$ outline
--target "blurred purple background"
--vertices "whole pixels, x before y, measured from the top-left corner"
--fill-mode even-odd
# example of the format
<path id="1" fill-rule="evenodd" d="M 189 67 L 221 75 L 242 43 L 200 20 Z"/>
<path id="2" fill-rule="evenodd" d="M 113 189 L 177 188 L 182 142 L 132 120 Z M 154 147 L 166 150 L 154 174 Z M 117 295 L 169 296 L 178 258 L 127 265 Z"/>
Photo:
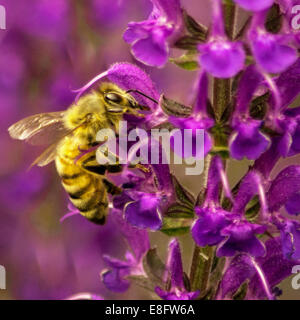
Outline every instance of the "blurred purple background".
<path id="1" fill-rule="evenodd" d="M 113 256 L 122 256 L 124 245 L 111 220 L 103 227 L 96 226 L 79 216 L 75 216 L 60 223 L 59 219 L 67 212 L 67 197 L 61 185 L 53 164 L 43 168 L 26 169 L 42 149 L 26 145 L 9 137 L 7 129 L 13 123 L 32 114 L 66 109 L 73 102 L 75 95 L 70 90 L 80 87 L 97 74 L 107 69 L 112 63 L 126 61 L 136 63 L 147 71 L 156 83 L 159 90 L 173 99 L 186 103 L 191 102 L 196 72 L 182 70 L 170 63 L 163 69 L 148 68 L 136 62 L 131 55 L 129 46 L 123 41 L 122 36 L 128 22 L 144 20 L 151 10 L 151 2 L 147 0 L 31 0 L 4 0 L 0 2 L 7 10 L 7 30 L 0 30 L 1 49 L 0 54 L 0 106 L 1 110 L 0 125 L 0 145 L 2 156 L 0 166 L 0 264 L 5 266 L 7 273 L 7 290 L 0 290 L 0 299 L 62 299 L 79 292 L 90 292 L 102 295 L 106 298 L 149 298 L 149 294 L 133 289 L 126 296 L 114 295 L 106 290 L 100 281 L 99 272 L 105 267 L 102 258 L 103 254 L 108 253 Z M 183 4 L 190 14 L 204 24 L 209 22 L 209 1 L 185 0 Z M 185 168 L 176 167 L 176 174 L 182 177 L 183 183 L 194 192 L 199 191 L 201 181 L 182 176 Z M 233 184 L 247 168 L 246 164 L 234 163 L 231 171 Z M 167 237 L 162 235 L 151 237 L 153 242 L 166 244 Z M 189 236 L 181 238 L 184 243 L 190 241 Z M 184 257 L 190 258 L 191 252 L 186 251 Z"/>

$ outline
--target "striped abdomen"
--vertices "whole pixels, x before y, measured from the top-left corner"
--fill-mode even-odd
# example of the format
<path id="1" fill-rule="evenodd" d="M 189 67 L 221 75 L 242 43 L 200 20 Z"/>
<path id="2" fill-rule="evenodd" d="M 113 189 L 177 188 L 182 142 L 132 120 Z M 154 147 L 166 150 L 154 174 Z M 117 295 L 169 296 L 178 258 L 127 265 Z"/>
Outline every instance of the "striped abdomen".
<path id="1" fill-rule="evenodd" d="M 56 159 L 56 165 L 58 173 L 61 177 L 63 186 L 69 195 L 70 200 L 73 204 L 80 212 L 84 216 L 88 219 L 98 224 L 104 224 L 106 216 L 108 212 L 108 205 L 107 192 L 101 176 L 97 177 L 96 175 L 90 174 L 81 169 L 82 168 L 74 163 L 74 159 L 69 157 L 66 155 L 59 154 Z"/>

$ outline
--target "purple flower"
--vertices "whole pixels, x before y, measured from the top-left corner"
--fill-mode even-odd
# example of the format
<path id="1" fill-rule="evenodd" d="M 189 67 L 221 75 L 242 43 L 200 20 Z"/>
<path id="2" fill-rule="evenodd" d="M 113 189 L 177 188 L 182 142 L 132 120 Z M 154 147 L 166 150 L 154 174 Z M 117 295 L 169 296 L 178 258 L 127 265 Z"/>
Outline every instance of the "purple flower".
<path id="1" fill-rule="evenodd" d="M 288 259 L 291 259 L 296 260 L 300 259 L 300 224 L 298 221 L 286 220 L 284 223 L 279 226 L 281 236 L 282 246 L 283 255 Z"/>
<path id="2" fill-rule="evenodd" d="M 298 58 L 297 61 L 282 73 L 275 80 L 276 87 L 278 88 L 280 94 L 282 106 L 280 107 L 286 107 L 297 97 L 300 92 L 300 58 Z"/>
<path id="3" fill-rule="evenodd" d="M 232 126 L 234 130 L 230 138 L 229 144 L 231 156 L 236 159 L 241 160 L 244 156 L 251 160 L 252 159 L 257 159 L 268 147 L 270 143 L 269 138 L 259 131 L 262 124 L 262 121 L 251 119 L 249 112 L 249 108 L 252 97 L 262 81 L 262 77 L 254 65 L 250 65 L 244 72 L 239 83 L 236 106 L 232 121 Z"/>
<path id="4" fill-rule="evenodd" d="M 300 211 L 300 203 L 298 199 L 300 187 L 300 166 L 289 166 L 281 171 L 272 182 L 267 195 L 267 199 L 270 210 L 274 215 L 284 205 L 290 214 L 298 214 Z M 283 253 L 287 259 L 300 259 L 300 238 L 299 223 L 297 222 L 283 217 L 275 216 L 274 218 L 274 223 L 280 231 L 281 234 Z"/>
<path id="5" fill-rule="evenodd" d="M 195 211 L 199 218 L 194 223 L 191 230 L 193 238 L 199 246 L 214 245 L 219 244 L 226 237 L 220 233 L 231 221 L 226 217 L 229 213 L 222 209 L 219 203 L 219 193 L 221 182 L 224 187 L 227 196 L 231 199 L 231 196 L 221 159 L 216 155 L 212 160 L 208 176 L 208 181 L 206 193 L 206 198 L 203 207 L 196 207 Z"/>
<path id="6" fill-rule="evenodd" d="M 298 193 L 294 194 L 296 195 L 291 196 L 287 202 L 285 204 L 285 208 L 287 212 L 291 215 L 296 215 L 296 216 L 300 214 L 300 194 Z"/>
<path id="7" fill-rule="evenodd" d="M 284 39 L 280 36 L 269 34 L 262 31 L 257 33 L 253 37 L 252 43 L 253 53 L 257 63 L 266 71 L 270 73 L 279 73 L 285 70 L 295 62 L 297 58 L 297 53 L 295 49 L 282 43 Z"/>
<path id="8" fill-rule="evenodd" d="M 132 45 L 132 53 L 136 59 L 148 65 L 160 67 L 164 65 L 167 61 L 169 53 L 169 47 L 172 42 L 177 36 L 180 31 L 182 24 L 182 17 L 180 1 L 178 0 L 152 0 L 153 5 L 153 9 L 148 19 L 141 22 L 130 22 L 127 29 L 124 34 L 124 40 Z"/>
<path id="9" fill-rule="evenodd" d="M 294 263 L 284 258 L 281 247 L 280 240 L 278 237 L 265 242 L 266 250 L 266 255 L 262 257 L 256 258 L 256 260 L 251 259 L 248 255 L 238 255 L 232 260 L 223 277 L 220 287 L 219 297 L 223 299 L 231 297 L 248 278 L 249 282 L 249 289 L 246 299 L 258 299 L 256 298 L 264 299 L 266 296 L 270 299 L 274 299 L 271 292 L 274 287 L 291 274 L 291 270 L 294 264 Z"/>
<path id="10" fill-rule="evenodd" d="M 275 237 L 277 238 L 270 239 L 265 243 L 266 249 L 266 255 L 262 257 L 255 259 L 260 266 L 265 276 L 265 281 L 269 286 L 270 290 L 271 288 L 274 293 L 274 287 L 280 283 L 283 280 L 291 275 L 291 271 L 293 266 L 295 265 L 296 261 L 292 261 L 285 258 L 282 252 L 282 250 L 279 237 Z M 257 298 L 264 299 L 268 294 L 266 291 L 263 281 L 262 282 L 257 272 L 252 279 L 249 286 L 249 298 L 255 297 Z"/>
<path id="11" fill-rule="evenodd" d="M 103 284 L 110 290 L 116 292 L 123 292 L 127 291 L 130 285 L 130 281 L 123 278 L 132 274 L 136 275 L 143 274 L 142 269 L 139 269 L 138 265 L 138 261 L 136 261 L 135 257 L 128 250 L 125 255 L 125 261 L 118 260 L 109 256 L 103 256 L 104 260 L 110 269 L 106 270 L 101 273 Z"/>
<path id="12" fill-rule="evenodd" d="M 125 212 L 125 217 L 129 223 L 140 228 L 148 228 L 152 230 L 157 230 L 161 228 L 162 222 L 161 215 L 158 208 L 160 200 L 155 194 L 144 194 L 136 201 L 127 203 L 125 207 L 124 214 Z"/>
<path id="13" fill-rule="evenodd" d="M 121 194 L 114 197 L 113 202 L 114 208 L 123 211 L 126 219 L 130 224 L 139 228 L 148 228 L 151 230 L 157 230 L 161 228 L 162 224 L 162 216 L 170 204 L 174 202 L 174 193 L 172 181 L 168 164 L 154 164 L 147 167 L 149 171 L 144 173 L 145 177 L 134 175 L 128 171 L 123 173 L 122 186 L 124 190 Z"/>
<path id="14" fill-rule="evenodd" d="M 132 251 L 126 251 L 125 256 L 125 261 L 114 258 L 107 255 L 103 256 L 104 261 L 106 262 L 109 267 L 109 269 L 102 272 L 102 280 L 105 286 L 112 291 L 117 292 L 123 292 L 127 290 L 130 285 L 130 281 L 126 277 L 133 275 L 144 275 L 142 260 L 146 252 L 149 250 L 150 246 L 148 235 L 146 231 L 138 229 L 132 226 L 125 221 L 118 210 L 114 210 L 112 214 L 120 230 L 119 230 L 123 235 Z"/>
<path id="15" fill-rule="evenodd" d="M 268 147 L 270 143 L 270 141 L 268 137 L 259 131 L 262 123 L 263 122 L 249 118 L 241 122 L 237 125 L 235 127 L 236 132 L 232 134 L 229 142 L 230 152 L 231 156 L 236 159 L 241 160 L 245 157 L 251 160 L 257 159 Z"/>
<path id="16" fill-rule="evenodd" d="M 241 42 L 232 42 L 227 39 L 225 34 L 222 13 L 222 2 L 218 0 L 213 2 L 213 16 L 214 26 L 209 41 L 205 44 L 198 45 L 198 49 L 200 53 L 200 64 L 206 71 L 215 77 L 220 78 L 229 78 L 234 76 L 243 69 L 245 58 L 245 53 Z"/>
<path id="17" fill-rule="evenodd" d="M 247 10 L 252 11 L 261 11 L 266 9 L 272 6 L 274 2 L 274 0 L 234 0 L 238 5 Z"/>
<path id="18" fill-rule="evenodd" d="M 210 246 L 218 244 L 225 239 L 225 235 L 222 235 L 221 232 L 230 222 L 226 217 L 227 212 L 221 209 L 215 209 L 215 210 L 207 208 L 208 209 L 195 208 L 196 213 L 200 217 L 195 222 L 192 228 L 192 235 L 196 243 L 200 246 L 204 247 L 209 244 Z"/>
<path id="19" fill-rule="evenodd" d="M 238 220 L 234 221 L 228 226 L 223 229 L 221 234 L 228 237 L 223 244 L 221 244 L 217 251 L 217 256 L 234 256 L 238 252 L 246 252 L 255 257 L 262 256 L 265 252 L 265 248 L 261 242 L 256 238 L 256 234 L 261 234 L 265 232 L 266 228 L 267 227 L 255 224 L 251 224 L 245 220 L 236 219 Z"/>
<path id="20" fill-rule="evenodd" d="M 299 83 L 300 79 L 299 66 L 299 58 L 297 62 L 283 72 L 279 77 L 272 81 L 274 89 L 269 100 L 270 107 L 266 117 L 266 126 L 277 132 L 278 135 L 272 138 L 272 147 L 269 153 L 272 154 L 272 158 L 268 165 L 273 161 L 275 165 L 274 159 L 278 158 L 277 154 L 284 157 L 294 155 L 299 153 L 298 142 L 298 138 L 300 114 L 299 108 L 286 108 L 296 97 L 300 91 Z M 260 166 L 262 165 L 262 161 L 260 161 Z"/>
<path id="21" fill-rule="evenodd" d="M 292 156 L 299 153 L 300 151 L 300 107 L 296 107 L 298 108 L 286 109 L 282 118 L 285 120 L 286 124 L 286 134 L 290 134 L 290 142 L 288 152 L 288 156 Z"/>
<path id="22" fill-rule="evenodd" d="M 267 200 L 269 207 L 270 212 L 275 212 L 279 210 L 283 206 L 290 203 L 288 202 L 293 200 L 293 212 L 299 211 L 300 205 L 299 201 L 295 201 L 295 196 L 296 198 L 298 194 L 300 189 L 300 166 L 289 166 L 281 171 L 275 178 L 272 182 L 268 191 L 267 196 Z M 296 208 L 297 204 L 299 205 L 297 210 Z"/>
<path id="23" fill-rule="evenodd" d="M 242 44 L 239 42 L 231 42 L 225 39 L 221 38 L 222 39 L 212 39 L 206 44 L 197 46 L 200 53 L 200 63 L 203 68 L 209 73 L 215 77 L 220 78 L 229 78 L 234 76 L 240 71 L 241 71 L 244 65 L 245 55 Z"/>
<path id="24" fill-rule="evenodd" d="M 210 136 L 207 131 L 214 125 L 213 119 L 209 118 L 206 111 L 207 107 L 208 91 L 208 77 L 206 72 L 202 72 L 199 77 L 197 99 L 196 104 L 190 117 L 186 118 L 179 118 L 172 116 L 169 117 L 169 121 L 175 126 L 181 129 L 182 144 L 182 148 L 181 153 L 177 151 L 177 147 L 172 139 L 171 145 L 175 153 L 183 157 L 189 157 L 193 156 L 199 159 L 203 158 L 212 148 L 212 140 Z M 197 146 L 197 129 L 204 129 L 204 146 Z M 188 142 L 192 143 L 191 144 L 190 148 L 185 148 L 184 145 Z M 190 139 L 183 139 L 189 135 Z M 192 150 L 193 151 L 188 153 L 188 150 Z M 202 153 L 202 149 L 204 149 L 204 154 Z"/>
<path id="25" fill-rule="evenodd" d="M 273 73 L 278 73 L 282 72 L 290 66 L 296 61 L 298 56 L 296 50 L 285 43 L 290 39 L 288 37 L 281 35 L 276 35 L 268 33 L 264 28 L 264 23 L 266 15 L 266 11 L 255 14 L 252 22 L 252 26 L 249 32 L 249 39 L 251 43 L 254 57 L 255 57 L 256 61 L 266 72 Z"/>
<path id="26" fill-rule="evenodd" d="M 167 262 L 167 280 L 170 280 L 170 287 L 167 291 L 159 287 L 156 287 L 155 290 L 158 296 L 165 300 L 191 300 L 196 299 L 199 295 L 200 291 L 188 292 L 184 286 L 183 273 L 183 269 L 180 248 L 179 243 L 177 239 L 173 239 L 169 245 L 168 257 Z"/>
<path id="27" fill-rule="evenodd" d="M 237 196 L 233 201 L 233 207 L 230 213 L 226 212 L 217 205 L 215 210 L 207 210 L 207 208 L 211 208 L 218 203 L 219 191 L 219 180 L 216 180 L 218 169 L 211 169 L 209 175 L 207 192 L 207 196 L 202 210 L 198 211 L 202 216 L 194 225 L 192 229 L 192 234 L 195 241 L 200 245 L 214 245 L 219 244 L 217 252 L 217 256 L 232 256 L 239 252 L 243 252 L 248 253 L 254 256 L 260 256 L 264 254 L 264 247 L 260 241 L 256 238 L 256 234 L 262 234 L 266 229 L 266 227 L 248 222 L 243 216 L 247 203 L 257 194 L 259 195 L 263 214 L 266 212 L 266 203 L 260 177 L 256 172 L 252 171 L 248 173 L 241 183 Z M 216 168 L 220 167 L 218 158 L 215 158 L 212 165 Z M 228 184 L 223 182 L 227 189 L 228 191 Z M 224 179 L 222 172 L 220 176 Z"/>

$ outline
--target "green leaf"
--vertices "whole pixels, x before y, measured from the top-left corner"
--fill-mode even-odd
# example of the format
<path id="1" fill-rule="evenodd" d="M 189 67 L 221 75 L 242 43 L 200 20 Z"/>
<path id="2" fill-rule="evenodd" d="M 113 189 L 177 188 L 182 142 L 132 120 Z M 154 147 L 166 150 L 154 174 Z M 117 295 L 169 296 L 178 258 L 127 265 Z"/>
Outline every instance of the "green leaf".
<path id="1" fill-rule="evenodd" d="M 150 279 L 144 276 L 140 275 L 132 275 L 125 277 L 125 278 L 131 281 L 136 285 L 140 287 L 148 290 L 152 292 L 153 292 L 153 284 Z"/>
<path id="2" fill-rule="evenodd" d="M 165 215 L 171 218 L 190 218 L 190 219 L 194 217 L 194 209 L 178 203 L 175 203 L 169 207 Z"/>
<path id="3" fill-rule="evenodd" d="M 232 115 L 234 108 L 235 101 L 232 100 L 225 109 L 221 117 L 220 121 L 223 123 L 228 123 L 229 120 Z"/>
<path id="4" fill-rule="evenodd" d="M 248 288 L 248 280 L 244 282 L 236 292 L 233 296 L 233 300 L 244 300 L 244 299 L 246 296 Z"/>
<path id="5" fill-rule="evenodd" d="M 207 112 L 210 117 L 211 118 L 215 120 L 216 119 L 215 117 L 215 113 L 211 102 L 208 98 L 207 103 Z"/>
<path id="6" fill-rule="evenodd" d="M 186 189 L 182 186 L 174 175 L 172 175 L 172 177 L 173 184 L 175 191 L 177 200 L 183 204 L 193 209 L 194 208 L 195 200 L 194 196 Z"/>
<path id="7" fill-rule="evenodd" d="M 260 205 L 259 198 L 260 197 L 256 196 L 252 198 L 246 207 L 246 211 L 245 213 L 247 220 L 251 221 L 255 220 L 258 215 L 260 209 Z"/>
<path id="8" fill-rule="evenodd" d="M 264 119 L 267 110 L 268 102 L 270 95 L 270 93 L 268 92 L 263 95 L 256 98 L 251 102 L 250 109 L 250 114 L 252 118 L 260 120 Z"/>
<path id="9" fill-rule="evenodd" d="M 192 112 L 192 108 L 190 106 L 186 106 L 175 101 L 167 98 L 163 95 L 162 94 L 161 101 L 161 107 L 164 112 L 168 115 L 171 115 L 177 117 L 188 117 L 190 116 Z"/>
<path id="10" fill-rule="evenodd" d="M 184 54 L 177 58 L 170 58 L 169 61 L 186 70 L 193 71 L 199 69 L 198 58 L 198 52 L 196 51 L 188 51 L 188 52 Z"/>
<path id="11" fill-rule="evenodd" d="M 193 259 L 192 262 L 190 274 L 191 287 L 191 291 L 200 290 L 201 294 L 201 297 L 204 297 L 207 293 L 208 286 L 211 273 L 212 263 L 213 263 L 214 251 L 215 251 L 214 247 L 210 246 L 203 247 L 195 246 Z"/>
<path id="12" fill-rule="evenodd" d="M 201 24 L 197 22 L 194 18 L 187 14 L 187 13 L 184 9 L 183 11 L 183 16 L 186 28 L 189 33 L 200 41 L 205 41 L 207 36 L 207 28 Z"/>
<path id="13" fill-rule="evenodd" d="M 189 292 L 191 291 L 191 285 L 190 280 L 187 274 L 184 272 L 183 275 L 183 280 L 185 289 Z"/>
<path id="14" fill-rule="evenodd" d="M 163 221 L 163 225 L 160 231 L 164 233 L 169 236 L 177 236 L 185 234 L 189 232 L 192 221 L 192 219 L 180 218 L 176 218 L 164 217 Z"/>
<path id="15" fill-rule="evenodd" d="M 198 45 L 200 41 L 196 37 L 187 35 L 185 35 L 177 40 L 174 45 L 176 48 L 186 50 L 197 50 L 197 45 Z"/>
<path id="16" fill-rule="evenodd" d="M 205 200 L 206 190 L 206 188 L 205 187 L 201 187 L 201 188 L 198 195 L 197 196 L 195 206 L 202 206 Z"/>
<path id="17" fill-rule="evenodd" d="M 211 294 L 212 300 L 218 290 L 220 282 L 222 278 L 225 264 L 226 259 L 223 257 L 217 257 L 215 255 L 212 264 L 210 278 Z"/>
<path id="18" fill-rule="evenodd" d="M 199 65 L 197 61 L 186 61 L 178 59 L 170 59 L 170 63 L 171 62 L 175 64 L 181 68 L 190 71 L 194 71 L 199 69 Z"/>
<path id="19" fill-rule="evenodd" d="M 198 52 L 193 50 L 191 50 L 177 58 L 170 58 L 169 61 L 186 70 L 193 71 L 199 69 L 198 58 Z"/>
<path id="20" fill-rule="evenodd" d="M 274 4 L 269 10 L 267 14 L 267 18 L 265 24 L 265 28 L 271 33 L 275 33 L 275 34 L 279 32 L 282 26 L 282 23 L 283 15 L 280 10 L 280 6 L 278 4 Z"/>
<path id="21" fill-rule="evenodd" d="M 151 248 L 147 253 L 143 260 L 143 267 L 145 272 L 147 276 L 153 284 L 155 286 L 159 285 L 163 287 L 164 285 L 163 281 L 163 277 L 166 271 L 166 268 L 164 263 L 162 262 L 157 253 L 157 249 L 155 248 Z"/>

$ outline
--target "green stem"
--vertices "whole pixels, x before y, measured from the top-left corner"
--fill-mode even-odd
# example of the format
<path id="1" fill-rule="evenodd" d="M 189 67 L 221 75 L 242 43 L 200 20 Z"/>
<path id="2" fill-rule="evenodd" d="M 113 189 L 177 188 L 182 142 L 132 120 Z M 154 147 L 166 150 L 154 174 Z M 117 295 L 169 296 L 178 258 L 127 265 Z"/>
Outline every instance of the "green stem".
<path id="1" fill-rule="evenodd" d="M 217 123 L 218 122 L 220 122 L 222 116 L 226 108 L 229 106 L 230 100 L 231 83 L 230 79 L 225 79 L 215 78 L 213 82 L 213 107 L 215 114 Z"/>
<path id="2" fill-rule="evenodd" d="M 208 284 L 210 271 L 213 259 L 214 251 L 212 247 L 208 247 L 202 248 L 196 245 L 195 246 L 192 261 L 190 273 L 190 277 L 191 289 L 192 291 L 201 290 L 201 295 L 205 294 Z M 208 173 L 210 165 L 211 159 L 212 159 L 211 155 L 207 155 L 205 160 L 204 177 L 203 186 L 206 186 L 208 181 Z"/>
<path id="3" fill-rule="evenodd" d="M 214 109 L 217 122 L 219 122 L 225 110 L 229 105 L 231 97 L 231 79 L 223 79 L 215 78 L 213 82 L 213 109 Z M 234 39 L 235 29 L 236 11 L 236 7 L 232 1 L 226 1 L 223 5 L 223 13 L 226 33 L 230 39 Z"/>
<path id="4" fill-rule="evenodd" d="M 208 246 L 201 248 L 199 246 L 195 245 L 192 264 L 191 269 L 190 277 L 191 285 L 191 291 L 200 290 L 201 296 L 204 296 L 207 292 L 209 281 L 211 269 L 214 257 L 214 247 Z"/>
<path id="5" fill-rule="evenodd" d="M 224 18 L 225 26 L 226 33 L 231 40 L 233 40 L 235 36 L 236 20 L 236 7 L 234 3 L 230 0 L 226 0 L 223 6 L 223 14 Z"/>
<path id="6" fill-rule="evenodd" d="M 215 254 L 215 248 L 210 246 L 202 248 L 196 245 L 195 244 L 190 273 L 191 291 L 200 290 L 201 293 L 202 298 L 206 295 L 209 288 L 210 277 Z M 231 79 L 217 79 L 215 78 L 213 82 L 213 106 L 217 122 L 219 122 L 224 112 L 229 105 L 231 97 Z M 225 0 L 223 7 L 224 17 L 226 32 L 229 38 L 233 40 L 235 29 L 236 8 L 232 0 Z M 204 176 L 204 186 L 207 185 L 208 172 L 211 159 L 211 155 L 207 155 Z M 216 279 L 217 283 L 220 279 Z"/>

